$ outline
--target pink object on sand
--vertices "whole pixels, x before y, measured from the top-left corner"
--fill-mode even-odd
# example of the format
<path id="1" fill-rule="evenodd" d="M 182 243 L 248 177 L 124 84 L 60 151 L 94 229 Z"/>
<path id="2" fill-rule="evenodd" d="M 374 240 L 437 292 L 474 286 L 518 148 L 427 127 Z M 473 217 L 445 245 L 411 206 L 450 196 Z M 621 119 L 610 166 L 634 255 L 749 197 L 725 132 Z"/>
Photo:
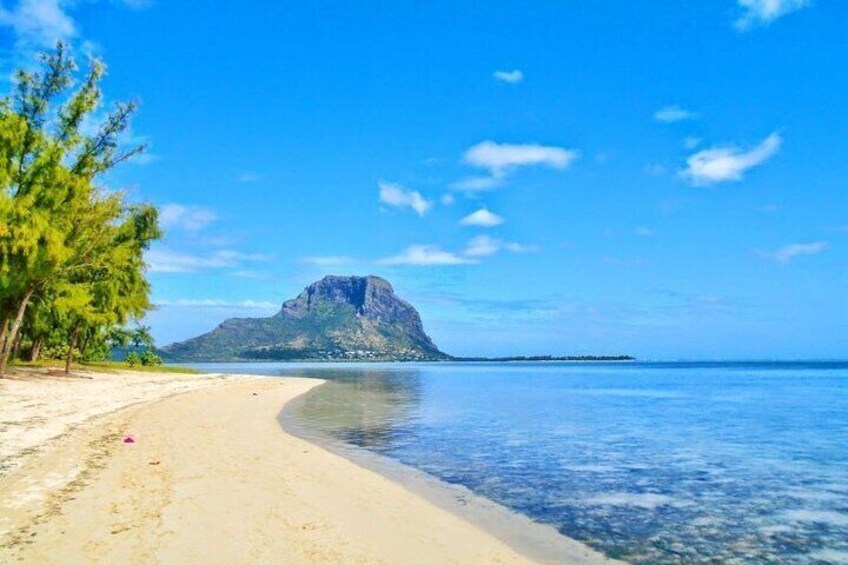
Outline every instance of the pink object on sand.
<path id="1" fill-rule="evenodd" d="M 135 439 L 131 436 L 126 436 L 123 441 L 123 443 L 128 444 L 130 444 L 135 443 Z"/>

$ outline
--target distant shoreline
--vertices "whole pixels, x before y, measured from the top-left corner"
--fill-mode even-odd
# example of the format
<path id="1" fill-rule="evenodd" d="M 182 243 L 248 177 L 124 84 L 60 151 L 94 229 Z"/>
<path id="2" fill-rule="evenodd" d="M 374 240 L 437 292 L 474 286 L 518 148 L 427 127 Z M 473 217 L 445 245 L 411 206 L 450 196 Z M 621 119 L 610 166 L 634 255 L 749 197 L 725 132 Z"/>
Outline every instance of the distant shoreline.
<path id="1" fill-rule="evenodd" d="M 544 356 L 522 357 L 513 357 L 491 358 L 460 357 L 443 360 L 393 359 L 278 359 L 231 359 L 189 360 L 167 360 L 164 366 L 174 366 L 193 367 L 197 365 L 214 365 L 243 364 L 258 365 L 307 363 L 322 364 L 374 364 L 387 363 L 410 364 L 471 363 L 512 363 L 533 362 L 542 363 L 546 362 L 563 363 L 611 363 L 649 365 L 657 364 L 684 365 L 696 364 L 701 365 L 817 365 L 827 366 L 848 364 L 848 359 L 707 359 L 703 360 L 691 359 L 642 359 L 628 356 L 592 357 L 550 357 Z"/>
<path id="2" fill-rule="evenodd" d="M 179 359 L 166 361 L 168 365 L 183 365 L 202 364 L 233 363 L 267 364 L 276 363 L 367 363 L 371 364 L 380 363 L 431 363 L 435 364 L 456 362 L 458 363 L 539 362 L 634 362 L 639 360 L 629 355 L 607 356 L 544 356 L 478 357 L 452 357 L 445 359 L 402 359 L 380 358 L 356 359 L 333 358 L 273 359 L 269 358 L 257 359 L 219 359 L 193 360 Z"/>
<path id="3" fill-rule="evenodd" d="M 499 357 L 461 357 L 453 358 L 452 361 L 459 362 L 544 362 L 548 361 L 561 362 L 627 362 L 636 361 L 636 358 L 628 355 L 606 356 L 554 356 L 547 355 L 543 356 L 521 356 Z"/>

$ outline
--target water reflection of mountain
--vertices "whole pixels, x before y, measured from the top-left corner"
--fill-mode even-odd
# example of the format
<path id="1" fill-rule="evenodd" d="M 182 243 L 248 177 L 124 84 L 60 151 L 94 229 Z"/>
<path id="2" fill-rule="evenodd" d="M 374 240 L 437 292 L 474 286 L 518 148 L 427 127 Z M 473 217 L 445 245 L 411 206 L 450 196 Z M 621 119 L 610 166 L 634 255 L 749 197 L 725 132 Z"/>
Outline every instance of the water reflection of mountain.
<path id="1" fill-rule="evenodd" d="M 339 439 L 360 446 L 378 450 L 389 445 L 397 445 L 402 439 L 406 422 L 413 416 L 420 403 L 421 395 L 421 377 L 417 369 L 310 369 L 287 372 L 295 376 L 326 379 L 328 383 L 308 393 L 298 407 L 298 417 L 312 426 Z"/>

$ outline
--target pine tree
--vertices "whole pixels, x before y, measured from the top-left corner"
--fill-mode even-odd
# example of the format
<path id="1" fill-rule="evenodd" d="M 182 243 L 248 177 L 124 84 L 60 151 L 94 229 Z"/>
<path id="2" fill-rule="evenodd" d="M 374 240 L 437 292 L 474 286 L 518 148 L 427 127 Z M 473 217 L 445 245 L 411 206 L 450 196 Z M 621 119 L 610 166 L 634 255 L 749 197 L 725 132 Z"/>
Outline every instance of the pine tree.
<path id="1" fill-rule="evenodd" d="M 102 97 L 99 85 L 106 68 L 100 61 L 92 60 L 85 78 L 75 91 L 70 91 L 77 68 L 65 45 L 59 42 L 54 53 L 42 55 L 40 72 L 20 71 L 15 75 L 15 88 L 10 96 L 0 101 L 0 375 L 3 374 L 24 322 L 26 311 L 34 297 L 56 301 L 51 305 L 57 318 L 71 321 L 70 350 L 83 328 L 123 322 L 127 316 L 138 316 L 149 308 L 149 285 L 145 278 L 143 252 L 152 240 L 160 237 L 156 209 L 149 206 L 129 207 L 121 193 L 108 193 L 98 187 L 97 180 L 104 173 L 144 150 L 144 146 L 121 149 L 120 135 L 127 130 L 136 103 L 118 103 L 93 135 L 86 135 L 84 125 L 98 108 Z"/>

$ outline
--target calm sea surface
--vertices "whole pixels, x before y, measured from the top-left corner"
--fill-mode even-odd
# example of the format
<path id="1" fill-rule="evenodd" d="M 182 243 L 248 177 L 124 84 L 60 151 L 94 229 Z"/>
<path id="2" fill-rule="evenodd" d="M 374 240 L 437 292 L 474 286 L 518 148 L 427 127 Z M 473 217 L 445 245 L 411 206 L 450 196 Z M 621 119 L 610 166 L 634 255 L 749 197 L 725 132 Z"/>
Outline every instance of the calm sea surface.
<path id="1" fill-rule="evenodd" d="M 277 364 L 204 365 L 201 369 L 319 377 L 331 381 L 304 396 L 295 415 L 303 424 L 332 437 L 400 461 L 449 482 L 462 485 L 613 556 L 640 563 L 848 563 L 848 362 L 802 363 L 508 363 L 320 365 Z"/>

